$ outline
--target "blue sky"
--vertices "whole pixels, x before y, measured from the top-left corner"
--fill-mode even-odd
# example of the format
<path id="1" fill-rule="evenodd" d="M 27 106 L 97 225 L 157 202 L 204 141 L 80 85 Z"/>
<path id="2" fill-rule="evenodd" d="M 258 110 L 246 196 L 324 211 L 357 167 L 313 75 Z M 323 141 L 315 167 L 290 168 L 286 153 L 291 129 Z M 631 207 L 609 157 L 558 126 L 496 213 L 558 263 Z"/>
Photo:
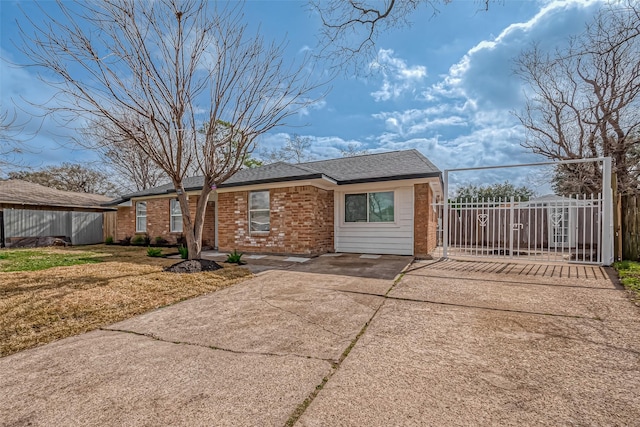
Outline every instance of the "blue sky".
<path id="1" fill-rule="evenodd" d="M 312 140 L 311 154 L 317 158 L 340 157 L 340 150 L 352 143 L 372 152 L 417 148 L 441 169 L 445 169 L 542 161 L 519 146 L 524 137 L 524 130 L 511 112 L 522 108 L 525 89 L 513 71 L 513 61 L 521 51 L 535 42 L 549 51 L 563 44 L 569 35 L 580 33 L 602 2 L 594 0 L 537 1 L 499 1 L 491 3 L 489 12 L 479 11 L 482 2 L 455 0 L 450 4 L 440 6 L 436 16 L 426 7 L 411 16 L 412 26 L 387 32 L 377 40 L 378 60 L 371 64 L 371 73 L 354 76 L 339 75 L 331 84 L 332 90 L 323 100 L 304 114 L 287 120 L 292 126 L 264 136 L 260 143 L 263 148 L 278 147 L 294 132 Z M 23 161 L 26 166 L 39 167 L 69 161 L 81 162 L 95 160 L 94 154 L 69 146 L 75 131 L 52 117 L 42 118 L 37 108 L 31 105 L 46 102 L 55 92 L 36 78 L 35 70 L 10 66 L 5 60 L 24 62 L 14 44 L 18 43 L 15 21 L 24 19 L 18 5 L 37 18 L 37 9 L 28 1 L 0 0 L 1 55 L 0 95 L 3 108 L 16 108 L 19 123 L 26 124 L 22 136 L 27 138 L 32 152 L 24 155 Z M 266 39 L 288 40 L 287 53 L 292 58 L 316 47 L 320 20 L 308 7 L 306 1 L 279 1 L 263 0 L 246 2 L 245 14 L 251 25 L 259 25 Z M 519 183 L 526 183 L 534 178 L 521 172 L 511 172 L 496 179 L 508 178 Z"/>

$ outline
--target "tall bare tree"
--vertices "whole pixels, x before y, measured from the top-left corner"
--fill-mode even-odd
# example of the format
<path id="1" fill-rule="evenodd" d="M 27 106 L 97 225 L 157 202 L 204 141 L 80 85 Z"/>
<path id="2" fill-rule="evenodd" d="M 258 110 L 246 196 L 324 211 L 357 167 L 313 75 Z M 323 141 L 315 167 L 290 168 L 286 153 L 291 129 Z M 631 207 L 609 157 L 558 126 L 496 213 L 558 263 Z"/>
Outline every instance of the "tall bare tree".
<path id="1" fill-rule="evenodd" d="M 612 3 L 604 7 L 587 27 L 584 33 L 569 40 L 568 47 L 553 54 L 545 54 L 536 46 L 520 55 L 516 63 L 516 71 L 530 87 L 525 110 L 516 114 L 527 130 L 527 137 L 522 146 L 550 159 L 561 160 L 606 156 L 611 156 L 620 191 L 629 191 L 638 188 L 637 156 L 630 155 L 640 142 L 638 135 L 640 128 L 640 9 L 636 3 L 630 0 L 625 3 Z M 560 165 L 557 171 L 556 188 L 563 193 L 593 193 L 601 190 L 601 170 L 594 164 Z"/>
<path id="2" fill-rule="evenodd" d="M 100 194 L 115 197 L 118 191 L 118 187 L 114 184 L 106 173 L 89 166 L 75 163 L 69 163 L 65 162 L 58 166 L 50 166 L 35 170 L 21 170 L 9 172 L 7 176 L 11 179 L 17 179 L 31 182 L 59 190 L 95 194 Z"/>
<path id="3" fill-rule="evenodd" d="M 380 34 L 392 29 L 410 26 L 412 14 L 422 7 L 429 8 L 435 16 L 438 12 L 438 6 L 448 4 L 452 0 L 310 0 L 310 8 L 318 13 L 322 21 L 320 44 L 323 56 L 329 59 L 338 67 L 351 66 L 355 68 L 363 62 L 372 59 L 376 53 L 376 43 Z M 474 2 L 480 4 L 483 9 L 488 9 L 490 0 L 477 0 Z"/>
<path id="4" fill-rule="evenodd" d="M 15 114 L 11 115 L 9 111 L 4 109 L 0 108 L 0 173 L 2 173 L 5 168 L 18 165 L 19 161 L 16 156 L 17 156 L 23 152 L 25 147 L 24 142 L 18 137 L 21 131 L 23 126 L 17 122 L 17 117 Z"/>
<path id="5" fill-rule="evenodd" d="M 308 161 L 314 160 L 315 157 L 310 153 L 311 143 L 311 139 L 308 137 L 303 137 L 297 134 L 294 134 L 286 139 L 288 140 L 282 148 L 269 150 L 264 150 L 261 154 L 261 159 L 266 163 L 272 163 L 280 161 L 296 163 L 302 163 Z"/>
<path id="6" fill-rule="evenodd" d="M 370 154 L 370 151 L 367 149 L 363 149 L 359 144 L 354 142 L 355 143 L 348 143 L 345 149 L 340 149 L 340 150 L 342 157 L 349 157 L 360 156 Z"/>
<path id="7" fill-rule="evenodd" d="M 208 199 L 214 185 L 224 181 L 238 171 L 259 136 L 284 124 L 286 119 L 314 102 L 314 95 L 318 85 L 308 63 L 290 64 L 283 60 L 283 44 L 265 42 L 258 32 L 252 36 L 243 20 L 241 3 L 225 2 L 223 6 L 203 0 L 105 0 L 98 2 L 57 3 L 61 16 L 48 16 L 47 22 L 35 22 L 28 17 L 30 28 L 22 28 L 23 50 L 34 63 L 56 78 L 51 84 L 59 89 L 58 105 L 48 105 L 50 109 L 74 114 L 90 126 L 109 121 L 122 138 L 147 156 L 163 170 L 176 189 L 183 217 L 183 228 L 191 260 L 200 257 L 203 226 Z M 195 214 L 191 215 L 183 182 L 194 165 L 204 177 L 204 184 L 199 193 Z M 205 132 L 199 132 L 203 123 L 210 123 Z"/>
<path id="8" fill-rule="evenodd" d="M 81 133 L 81 139 L 76 141 L 81 145 L 93 147 L 99 154 L 101 161 L 114 172 L 120 187 L 130 192 L 143 190 L 155 187 L 168 182 L 167 174 L 136 144 L 129 141 L 125 135 L 109 121 L 97 122 L 90 128 L 83 129 Z M 121 120 L 126 121 L 125 116 Z"/>

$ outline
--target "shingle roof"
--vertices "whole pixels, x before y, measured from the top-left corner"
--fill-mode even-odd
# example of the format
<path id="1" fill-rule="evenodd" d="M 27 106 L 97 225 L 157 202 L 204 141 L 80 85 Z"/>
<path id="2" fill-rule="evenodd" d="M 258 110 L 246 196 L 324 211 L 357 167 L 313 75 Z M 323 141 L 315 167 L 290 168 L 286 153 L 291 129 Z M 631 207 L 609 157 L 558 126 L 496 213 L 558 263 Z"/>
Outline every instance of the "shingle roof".
<path id="1" fill-rule="evenodd" d="M 63 191 L 47 187 L 37 184 L 20 180 L 5 180 L 0 182 L 0 204 L 8 204 L 40 206 L 71 207 L 96 208 L 102 208 L 101 205 L 111 200 L 111 197 L 93 194 Z"/>
<path id="2" fill-rule="evenodd" d="M 255 168 L 243 169 L 239 171 L 232 177 L 217 187 L 221 188 L 264 183 L 326 178 L 335 181 L 339 185 L 358 183 L 430 177 L 441 177 L 441 171 L 416 149 L 397 151 L 294 164 L 279 162 Z M 141 197 L 175 192 L 172 183 L 162 186 L 126 195 L 112 202 L 115 204 L 136 197 Z M 203 177 L 194 177 L 185 179 L 184 186 L 186 190 L 201 188 L 203 184 Z"/>
<path id="3" fill-rule="evenodd" d="M 406 179 L 418 177 L 439 177 L 441 173 L 439 169 L 416 149 L 408 150 L 349 157 L 303 163 L 303 166 L 316 170 L 336 180 L 341 184 L 397 179 Z"/>
<path id="4" fill-rule="evenodd" d="M 275 182 L 286 180 L 305 179 L 321 178 L 322 173 L 316 170 L 312 170 L 305 167 L 305 164 L 291 164 L 283 162 L 278 162 L 266 165 L 261 167 L 244 169 L 239 171 L 229 179 L 219 186 L 221 187 L 230 186 L 245 185 L 248 183 Z"/>

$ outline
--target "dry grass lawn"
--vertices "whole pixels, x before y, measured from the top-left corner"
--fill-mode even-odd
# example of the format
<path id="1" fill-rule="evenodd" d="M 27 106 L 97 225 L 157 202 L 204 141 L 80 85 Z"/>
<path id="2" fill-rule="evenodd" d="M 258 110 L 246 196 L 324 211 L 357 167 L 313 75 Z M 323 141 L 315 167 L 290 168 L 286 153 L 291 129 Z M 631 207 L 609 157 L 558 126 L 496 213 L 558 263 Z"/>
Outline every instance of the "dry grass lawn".
<path id="1" fill-rule="evenodd" d="M 212 272 L 181 274 L 163 272 L 163 267 L 177 263 L 180 259 L 151 258 L 146 255 L 146 248 L 97 245 L 62 249 L 55 248 L 37 249 L 42 251 L 69 252 L 77 251 L 86 252 L 102 262 L 51 268 L 38 271 L 0 272 L 0 357 L 66 337 L 89 331 L 150 310 L 214 291 L 236 283 L 252 275 L 248 270 L 233 266 Z M 175 251 L 165 248 L 166 252 Z"/>

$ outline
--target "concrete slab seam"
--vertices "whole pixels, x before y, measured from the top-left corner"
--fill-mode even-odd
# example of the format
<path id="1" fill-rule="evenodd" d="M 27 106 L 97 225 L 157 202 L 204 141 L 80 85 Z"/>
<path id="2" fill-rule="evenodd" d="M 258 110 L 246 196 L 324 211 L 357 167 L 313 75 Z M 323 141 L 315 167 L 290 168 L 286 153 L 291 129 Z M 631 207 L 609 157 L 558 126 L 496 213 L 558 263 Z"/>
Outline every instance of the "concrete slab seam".
<path id="1" fill-rule="evenodd" d="M 340 338 L 346 339 L 350 338 L 348 336 L 344 336 L 326 328 L 324 325 L 314 322 L 308 319 L 300 314 L 286 309 L 271 303 L 264 297 L 263 293 L 264 287 L 263 283 L 260 289 L 260 300 L 269 306 L 295 316 L 301 319 L 305 322 L 312 325 L 316 326 L 329 333 Z"/>
<path id="2" fill-rule="evenodd" d="M 612 291 L 623 291 L 624 289 L 596 287 L 592 286 L 570 285 L 559 284 L 541 283 L 529 282 L 517 281 L 503 280 L 491 279 L 491 283 L 501 283 L 523 285 L 528 285 L 541 286 L 574 288 L 589 289 Z M 449 279 L 463 279 L 466 281 L 475 281 L 486 282 L 488 279 L 483 279 L 464 277 L 439 276 L 437 275 L 429 275 L 428 278 Z"/>
<path id="3" fill-rule="evenodd" d="M 584 316 L 561 314 L 553 313 L 533 312 L 521 310 L 505 309 L 468 305 L 435 301 L 392 296 L 377 294 L 372 294 L 364 292 L 345 290 L 339 290 L 339 292 L 350 293 L 365 295 L 378 296 L 384 298 L 384 300 L 391 300 L 439 305 L 451 306 L 455 307 L 477 309 L 482 310 L 506 312 L 521 314 L 535 315 L 568 318 L 584 319 L 587 320 L 602 321 L 602 319 L 598 318 Z"/>
<path id="4" fill-rule="evenodd" d="M 97 329 L 99 330 L 108 332 L 125 333 L 147 338 L 160 342 L 178 345 L 183 345 L 204 348 L 212 350 L 226 352 L 234 354 L 245 355 L 267 356 L 272 357 L 284 357 L 291 356 L 299 358 L 323 361 L 332 364 L 336 362 L 331 359 L 327 359 L 293 353 L 279 353 L 259 352 L 241 351 L 210 345 L 206 345 L 184 341 L 176 341 L 164 339 L 149 333 L 144 333 L 128 330 L 102 327 Z"/>
<path id="5" fill-rule="evenodd" d="M 293 427 L 295 424 L 324 387 L 333 376 L 337 372 L 344 361 L 348 356 L 359 340 L 362 337 L 377 314 L 383 306 L 387 298 L 384 298 L 367 322 L 364 325 L 356 336 L 345 349 L 337 362 L 333 365 L 332 369 L 323 379 L 302 403 L 294 410 L 285 424 L 285 427 Z M 397 284 L 399 280 L 395 280 L 383 296 L 387 296 Z"/>
<path id="6" fill-rule="evenodd" d="M 311 321 L 305 317 L 299 314 L 281 307 L 277 305 L 271 303 L 266 299 L 262 297 L 261 301 L 274 308 L 302 319 L 305 323 L 316 326 L 320 328 L 326 332 L 331 334 L 337 337 L 345 339 L 349 338 L 348 336 L 344 336 L 337 333 L 328 329 L 321 324 Z"/>
<path id="7" fill-rule="evenodd" d="M 408 273 L 422 269 L 424 269 L 432 266 L 436 264 L 447 260 L 444 258 L 439 258 L 439 259 L 421 266 L 419 266 L 413 269 L 409 270 L 408 270 L 404 273 Z M 413 262 L 408 265 L 415 263 Z"/>
<path id="8" fill-rule="evenodd" d="M 415 262 L 415 258 L 413 258 L 401 271 L 401 272 L 396 275 L 393 280 L 394 284 L 395 285 L 406 273 L 406 272 L 411 265 Z"/>

